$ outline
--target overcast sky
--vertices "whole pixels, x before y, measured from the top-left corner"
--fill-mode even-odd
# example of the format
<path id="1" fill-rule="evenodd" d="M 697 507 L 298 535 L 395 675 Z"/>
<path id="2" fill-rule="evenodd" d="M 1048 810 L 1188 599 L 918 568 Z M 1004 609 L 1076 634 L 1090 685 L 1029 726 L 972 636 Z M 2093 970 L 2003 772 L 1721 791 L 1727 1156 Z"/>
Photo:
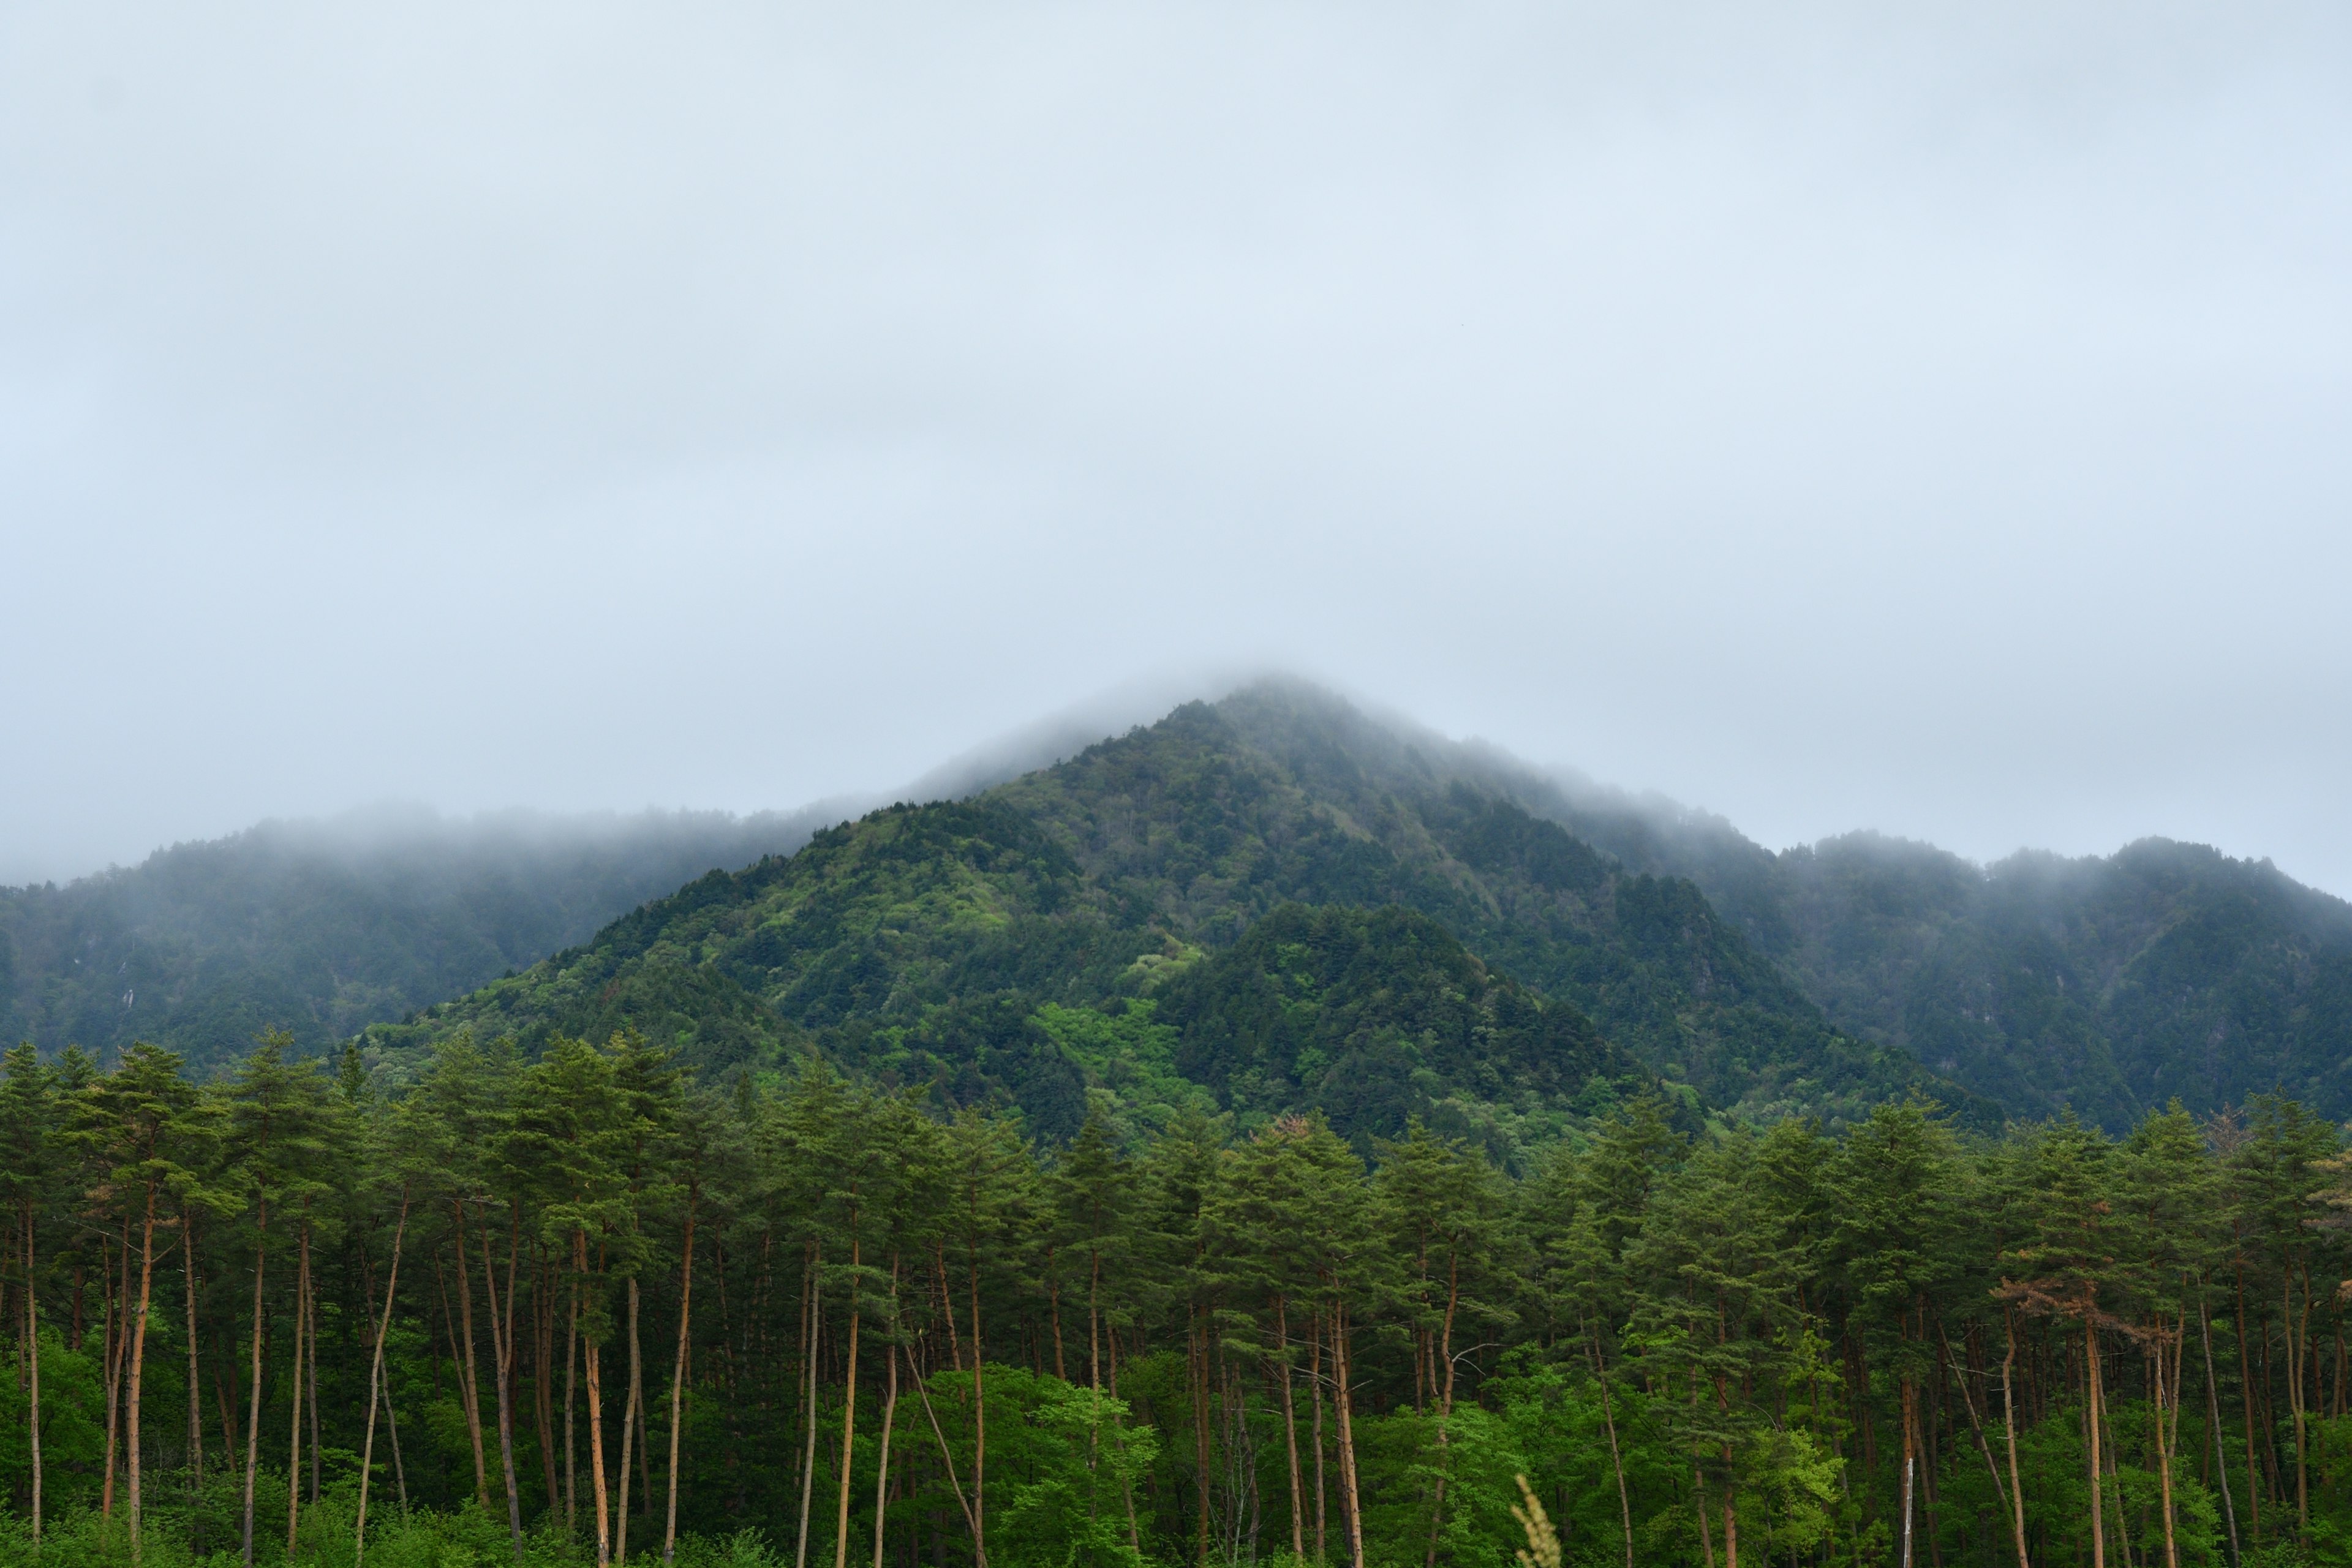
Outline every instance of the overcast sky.
<path id="1" fill-rule="evenodd" d="M 2023 844 L 2097 852 L 2149 832 L 2205 840 L 2352 892 L 2352 10 L 2330 4 L 1347 4 L 108 5 L 0 6 L 0 879 L 77 874 L 171 841 L 388 797 L 478 807 L 774 806 L 897 784 L 1002 731 L 1112 689 L 1155 697 L 1263 666 L 1298 669 L 1457 733 L 1713 807 L 1773 847 L 1867 826 L 1994 858 Z"/>

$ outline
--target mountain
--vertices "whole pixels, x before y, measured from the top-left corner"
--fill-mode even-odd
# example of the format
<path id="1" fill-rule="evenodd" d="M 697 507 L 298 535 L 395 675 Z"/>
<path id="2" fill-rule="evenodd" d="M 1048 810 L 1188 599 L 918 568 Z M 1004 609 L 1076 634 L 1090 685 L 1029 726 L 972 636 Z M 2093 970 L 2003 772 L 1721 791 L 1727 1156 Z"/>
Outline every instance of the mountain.
<path id="1" fill-rule="evenodd" d="M 135 867 L 59 885 L 0 889 L 0 1039 L 29 1039 L 52 1051 L 72 1042 L 102 1053 L 143 1037 L 184 1053 L 199 1070 L 245 1051 L 262 1028 L 285 1027 L 314 1049 L 530 963 L 705 869 L 798 847 L 828 813 L 735 818 L 719 813 L 566 817 L 510 814 L 458 821 L 395 809 L 320 822 L 271 822 L 228 838 L 161 849 Z"/>
<path id="2" fill-rule="evenodd" d="M 2066 858 L 2024 851 L 1986 868 L 1929 845 L 1860 832 L 1774 854 L 1706 813 L 1523 769 L 1513 774 L 1515 798 L 1633 868 L 1689 880 L 1846 1036 L 1904 1051 L 2021 1119 L 2074 1112 L 2118 1133 L 2176 1097 L 2200 1115 L 2266 1092 L 2288 1093 L 2336 1121 L 2352 1118 L 2352 903 L 2298 884 L 2266 861 L 2236 860 L 2207 847 L 2151 837 L 2106 857 Z"/>
<path id="3" fill-rule="evenodd" d="M 1129 1032 L 1121 1060 L 1162 1110 L 1198 1091 L 1245 1115 L 1320 1107 L 1359 1137 L 1395 1133 L 1411 1112 L 1506 1147 L 1538 1121 L 1601 1102 L 1652 1072 L 1722 1110 L 1754 1118 L 1812 1112 L 1837 1123 L 1886 1097 L 1932 1092 L 1977 1122 L 1998 1122 L 1999 1109 L 1927 1072 L 1900 1048 L 1842 1037 L 1801 989 L 1686 879 L 1631 868 L 1522 805 L 1523 771 L 1488 753 L 1369 718 L 1334 697 L 1269 681 L 1169 716 L 964 800 L 895 806 L 820 832 L 797 854 L 707 877 L 613 923 L 590 942 L 365 1039 L 377 1062 L 401 1071 L 432 1041 L 465 1029 L 535 1049 L 551 1037 L 638 1027 L 705 1070 L 779 1068 L 808 1048 L 891 1080 L 929 1084 L 952 1100 L 1009 1096 L 1047 1137 L 1074 1131 L 1091 1097 L 1128 1098 L 1072 1040 Z M 1268 921 L 1395 963 L 1395 974 L 1271 957 L 1255 932 Z M 1315 1016 L 1273 1028 L 1267 996 L 1286 995 Z M 1435 1013 L 1408 995 L 1450 989 L 1462 999 Z"/>

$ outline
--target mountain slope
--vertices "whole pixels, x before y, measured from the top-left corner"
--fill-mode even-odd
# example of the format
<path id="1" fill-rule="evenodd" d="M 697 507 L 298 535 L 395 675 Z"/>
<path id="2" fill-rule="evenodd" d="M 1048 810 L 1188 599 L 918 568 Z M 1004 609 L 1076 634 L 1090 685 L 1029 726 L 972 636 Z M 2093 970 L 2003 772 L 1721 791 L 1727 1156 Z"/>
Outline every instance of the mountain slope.
<path id="1" fill-rule="evenodd" d="M 2202 846 L 2149 838 L 2108 856 L 2068 858 L 2026 851 L 1985 868 L 1930 846 L 1860 832 L 1775 854 L 1748 840 L 1718 817 L 1522 773 L 1516 797 L 1640 869 L 1689 879 L 1847 1035 L 1904 1050 L 2020 1117 L 2049 1117 L 2067 1109 L 2117 1131 L 2177 1096 L 2200 1114 L 2270 1090 L 2292 1093 L 2334 1119 L 2352 1118 L 2352 904 L 2295 883 L 2267 862 L 2237 861 Z"/>
<path id="2" fill-rule="evenodd" d="M 270 823 L 222 840 L 161 849 L 139 865 L 67 884 L 0 889 L 0 1039 L 30 1039 L 50 1051 L 73 1042 L 101 1053 L 143 1037 L 182 1052 L 200 1069 L 240 1053 L 267 1027 L 285 1027 L 312 1048 L 471 988 L 587 936 L 616 915 L 715 865 L 740 865 L 769 850 L 795 848 L 822 817 L 647 814 L 635 818 L 509 816 L 449 822 L 423 813 L 377 814 L 325 823 Z"/>
<path id="3" fill-rule="evenodd" d="M 1320 693 L 1271 682 L 1171 716 L 964 802 L 897 807 L 818 834 L 800 854 L 700 881 L 615 923 L 591 943 L 404 1026 L 370 1031 L 370 1046 L 395 1059 L 457 1028 L 514 1035 L 530 1049 L 555 1032 L 596 1035 L 626 1023 L 671 1042 L 705 1068 L 773 1064 L 806 1043 L 882 1073 L 932 1082 L 955 1098 L 998 1090 L 1021 1100 L 1042 1132 L 1069 1130 L 1096 1083 L 1040 1020 L 1047 1007 L 1112 1016 L 1192 994 L 1179 975 L 1286 905 L 1410 911 L 1550 1003 L 1590 1016 L 1601 1037 L 1718 1104 L 1757 1116 L 1814 1111 L 1836 1120 L 1912 1088 L 1943 1094 L 1981 1120 L 1991 1109 L 1934 1079 L 1900 1051 L 1839 1037 L 1811 1004 L 1686 881 L 1633 873 L 1508 799 L 1474 752 L 1398 732 Z M 1500 1103 L 1459 1058 L 1436 1066 L 1418 1104 L 1465 1097 L 1491 1110 Z M 1207 1018 L 1178 1006 L 1177 1061 L 1194 1061 Z M 1311 1086 L 1291 1078 L 1286 1105 L 1312 1102 Z M 1233 1079 L 1210 1075 L 1216 1090 L 1233 1104 Z M 1388 1132 L 1402 1100 L 1372 1118 Z M 1596 1058 L 1586 1076 L 1622 1077 Z"/>

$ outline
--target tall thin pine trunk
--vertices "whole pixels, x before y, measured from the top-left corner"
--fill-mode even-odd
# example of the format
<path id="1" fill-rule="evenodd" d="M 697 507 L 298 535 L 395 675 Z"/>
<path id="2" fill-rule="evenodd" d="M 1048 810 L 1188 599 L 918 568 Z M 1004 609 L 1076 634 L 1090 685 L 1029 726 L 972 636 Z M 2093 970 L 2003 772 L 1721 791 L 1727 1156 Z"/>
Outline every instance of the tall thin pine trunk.
<path id="1" fill-rule="evenodd" d="M 2233 1497 L 2227 1474 L 2227 1445 L 2219 1405 L 2218 1390 L 2210 1342 L 2210 1318 L 2200 1279 L 2200 1332 L 2203 1346 L 2210 1420 L 2212 1432 L 2213 1447 L 2228 1536 L 2231 1568 L 2240 1568 L 2241 1552 Z"/>
<path id="2" fill-rule="evenodd" d="M 129 1481 L 128 1519 L 133 1563 L 138 1563 L 142 1549 L 142 1488 L 141 1399 L 143 1377 L 143 1358 L 152 1294 L 156 1191 L 153 1182 L 147 1184 L 142 1230 L 142 1266 L 136 1320 L 131 1330 L 131 1349 L 127 1396 L 127 1449 Z"/>
<path id="3" fill-rule="evenodd" d="M 1451 1336 L 1459 1300 L 1459 1247 L 1449 1251 L 1449 1288 L 1439 1352 L 1444 1363 L 1442 1388 L 1436 1390 L 1439 1403 L 1437 1443 L 1439 1450 L 1438 1471 L 1434 1483 L 1430 1532 L 1424 1568 L 1435 1568 L 1450 1464 L 1450 1420 L 1455 1388 L 1455 1369 L 1451 1348 Z M 1432 1368 L 1433 1384 L 1436 1382 L 1435 1369 Z"/>
<path id="4" fill-rule="evenodd" d="M 2018 1456 L 2012 1384 L 2012 1370 L 2016 1353 L 2013 1313 L 2005 1307 L 2004 1317 L 2006 1348 L 2002 1367 L 2005 1435 L 2014 1540 L 2020 1568 L 2031 1568 L 2028 1553 L 2024 1503 Z"/>
<path id="5" fill-rule="evenodd" d="M 198 1296 L 195 1220 L 193 1212 L 184 1207 L 181 1215 L 188 1367 L 186 1376 L 188 1396 L 190 1492 L 191 1499 L 201 1493 L 203 1471 L 202 1409 L 200 1393 L 200 1360 L 197 1311 Z M 199 1552 L 203 1547 L 203 1530 L 200 1517 L 194 1523 L 194 1540 Z"/>
<path id="6" fill-rule="evenodd" d="M 2157 1339 L 2153 1386 L 2156 1409 L 2157 1441 L 2163 1529 L 2167 1568 L 2179 1568 L 2175 1528 L 2169 1429 L 2167 1415 L 2164 1342 Z M 2177 1387 L 2171 1392 L 2177 1404 Z"/>
<path id="7" fill-rule="evenodd" d="M 502 1304 L 487 1224 L 480 1226 L 485 1287 L 492 1332 L 496 1384 L 498 1434 L 512 1554 L 519 1563 L 524 1552 L 520 1525 L 519 1483 L 513 1455 L 512 1384 L 515 1361 L 514 1327 L 515 1275 L 520 1238 L 520 1205 L 509 1203 L 510 1232 L 505 1297 Z"/>
<path id="8" fill-rule="evenodd" d="M 630 1469 L 640 1409 L 641 1381 L 638 1333 L 639 1292 L 636 1276 L 633 1272 L 626 1282 L 629 1382 L 625 1397 L 619 1456 L 619 1475 L 614 1513 L 614 1563 L 625 1563 L 629 1524 Z"/>
<path id="9" fill-rule="evenodd" d="M 242 1510 L 242 1560 L 247 1568 L 252 1568 L 254 1558 L 253 1542 L 258 1458 L 258 1425 L 260 1414 L 263 1367 L 264 1294 L 268 1210 L 266 1195 L 257 1201 L 257 1240 L 255 1262 L 251 1344 L 249 1404 Z"/>
<path id="10" fill-rule="evenodd" d="M 1318 1312 L 1310 1321 L 1310 1393 L 1312 1400 L 1312 1436 L 1314 1451 L 1316 1561 L 1319 1563 L 1328 1562 L 1327 1502 L 1328 1490 L 1325 1469 L 1324 1376 L 1325 1314 Z"/>
<path id="11" fill-rule="evenodd" d="M 822 1244 L 812 1243 L 806 1254 L 804 1295 L 807 1304 L 802 1373 L 804 1423 L 804 1440 L 801 1477 L 801 1494 L 794 1568 L 805 1568 L 813 1500 L 814 1472 L 816 1447 L 818 1378 L 817 1352 L 822 1323 L 821 1290 Z"/>
<path id="12" fill-rule="evenodd" d="M 28 1352 L 28 1440 L 30 1468 L 30 1534 L 36 1545 L 39 1542 L 42 1525 L 44 1470 L 41 1442 L 39 1341 L 35 1279 L 37 1258 L 34 1204 L 29 1199 L 26 1201 L 23 1242 L 26 1273 L 22 1312 Z"/>
<path id="13" fill-rule="evenodd" d="M 354 1568 L 361 1563 L 364 1553 L 367 1509 L 372 1472 L 373 1437 L 378 1400 L 387 1394 L 383 1383 L 385 1345 L 394 1303 L 410 1198 L 404 1184 L 382 1312 L 377 1323 L 371 1355 L 368 1405 L 363 1439 L 357 1503 L 354 1544 Z"/>
<path id="14" fill-rule="evenodd" d="M 1293 1377 L 1287 1337 L 1286 1297 L 1277 1292 L 1274 1302 L 1276 1319 L 1277 1348 L 1281 1375 L 1280 1389 L 1283 1413 L 1289 1498 L 1292 1553 L 1295 1559 L 1305 1559 L 1304 1533 L 1305 1530 L 1302 1477 L 1297 1441 L 1293 1387 Z"/>
<path id="15" fill-rule="evenodd" d="M 2101 1446 L 2101 1415 L 2104 1394 L 2096 1328 L 2087 1315 L 2084 1319 L 2087 1385 L 2086 1409 L 2090 1509 L 2094 1568 L 2105 1568 L 2105 1552 Z"/>
<path id="16" fill-rule="evenodd" d="M 856 1405 L 859 1338 L 862 1315 L 859 1310 L 857 1279 L 861 1258 L 862 1239 L 856 1234 L 856 1215 L 854 1208 L 851 1215 L 853 1247 L 850 1273 L 848 1338 L 845 1357 L 844 1412 L 836 1528 L 836 1552 L 835 1568 L 846 1568 Z"/>
<path id="17" fill-rule="evenodd" d="M 1346 1301 L 1335 1301 L 1333 1315 L 1335 1394 L 1343 1503 L 1347 1517 L 1351 1568 L 1365 1568 L 1361 1512 L 1361 1494 L 1353 1442 L 1350 1342 Z"/>
<path id="18" fill-rule="evenodd" d="M 894 1352 L 887 1357 L 888 1364 L 878 1448 L 873 1539 L 873 1568 L 883 1568 L 886 1515 L 892 1433 L 898 1394 L 898 1359 Z M 892 1260 L 890 1339 L 894 1343 L 898 1334 L 898 1291 L 899 1258 L 894 1254 Z"/>
<path id="19" fill-rule="evenodd" d="M 1630 1508 L 1630 1494 L 1613 1417 L 1613 1406 L 1599 1336 L 1597 1324 L 1588 1321 L 1587 1329 L 1595 1376 L 1601 1394 L 1605 1428 L 1621 1509 L 1621 1518 L 1627 1568 L 1634 1568 L 1634 1546 Z"/>
<path id="20" fill-rule="evenodd" d="M 457 1375 L 467 1423 L 477 1484 L 478 1502 L 486 1513 L 491 1509 L 480 1407 L 472 1295 L 467 1269 L 465 1204 L 462 1197 L 452 1201 L 456 1223 L 456 1268 L 462 1337 Z"/>
<path id="21" fill-rule="evenodd" d="M 595 1513 L 596 1558 L 598 1568 L 604 1568 L 611 1562 L 611 1542 L 603 1439 L 600 1348 L 594 1332 L 583 1336 L 583 1357 L 588 1410 L 591 1501 Z M 584 1231 L 575 1231 L 579 1269 L 583 1277 L 586 1272 Z"/>
<path id="22" fill-rule="evenodd" d="M 287 1541 L 288 1562 L 292 1563 L 296 1552 L 302 1474 L 301 1444 L 304 1380 L 304 1347 L 310 1284 L 310 1226 L 307 1212 L 299 1240 L 296 1307 L 294 1317 L 295 1336 L 291 1361 L 293 1374 L 290 1423 Z"/>
<path id="23" fill-rule="evenodd" d="M 668 1458 L 666 1475 L 667 1502 L 663 1560 L 666 1566 L 674 1561 L 677 1509 L 683 1392 L 688 1371 L 692 1289 L 698 1190 L 690 1190 L 684 1227 L 678 1330 L 668 1424 Z"/>

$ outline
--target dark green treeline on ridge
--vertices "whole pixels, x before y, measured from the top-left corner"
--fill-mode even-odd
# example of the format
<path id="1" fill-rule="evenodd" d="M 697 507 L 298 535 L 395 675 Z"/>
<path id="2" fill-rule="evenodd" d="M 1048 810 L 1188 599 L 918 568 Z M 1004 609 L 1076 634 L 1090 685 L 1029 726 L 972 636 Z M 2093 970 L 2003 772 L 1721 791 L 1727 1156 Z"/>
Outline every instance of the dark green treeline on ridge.
<path id="1" fill-rule="evenodd" d="M 1017 1116 L 845 1080 L 813 1064 L 793 1079 L 698 1081 L 626 1033 L 598 1045 L 558 1035 L 536 1057 L 455 1037 L 394 1086 L 347 1051 L 337 1072 L 269 1040 L 219 1080 L 193 1084 L 169 1052 L 136 1046 L 111 1069 L 14 1050 L 0 1085 L 0 1310 L 18 1373 L 0 1382 L 0 1552 L 52 1563 L 227 1561 L 352 1562 L 364 1478 L 368 1562 L 694 1560 L 1031 1564 L 1261 1562 L 1506 1566 L 1519 1535 L 1508 1510 L 1524 1474 L 1580 1563 L 1901 1563 L 1934 1564 L 2334 1563 L 2352 1539 L 2352 1424 L 2344 1310 L 2352 1174 L 2333 1127 L 2282 1099 L 2206 1120 L 2158 1114 L 2119 1140 L 2065 1118 L 1988 1138 L 1956 1130 L 1924 1101 L 1884 1104 L 1832 1136 L 1810 1120 L 1698 1127 L 1657 1093 L 1618 1097 L 1507 1173 L 1482 1147 L 1422 1129 L 1350 1142 L 1315 1111 L 1244 1119 L 1202 1103 L 1096 1099 L 1068 1141 L 1035 1141 Z M 1212 1038 L 1216 1072 L 1267 1074 L 1331 1038 L 1277 1020 Z M 1491 979 L 1483 1005 L 1538 1073 L 1577 1047 Z"/>

